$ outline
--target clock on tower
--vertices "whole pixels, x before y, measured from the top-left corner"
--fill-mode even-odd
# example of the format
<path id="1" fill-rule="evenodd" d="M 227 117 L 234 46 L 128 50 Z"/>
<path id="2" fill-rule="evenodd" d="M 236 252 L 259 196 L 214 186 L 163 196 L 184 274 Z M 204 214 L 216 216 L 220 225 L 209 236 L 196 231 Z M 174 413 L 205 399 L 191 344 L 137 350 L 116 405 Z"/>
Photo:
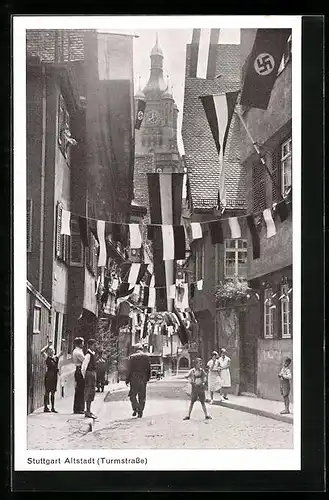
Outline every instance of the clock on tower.
<path id="1" fill-rule="evenodd" d="M 160 122 L 160 118 L 158 113 L 156 112 L 158 111 L 151 110 L 153 111 L 149 111 L 146 116 L 146 122 L 151 125 L 155 125 L 159 123 Z"/>

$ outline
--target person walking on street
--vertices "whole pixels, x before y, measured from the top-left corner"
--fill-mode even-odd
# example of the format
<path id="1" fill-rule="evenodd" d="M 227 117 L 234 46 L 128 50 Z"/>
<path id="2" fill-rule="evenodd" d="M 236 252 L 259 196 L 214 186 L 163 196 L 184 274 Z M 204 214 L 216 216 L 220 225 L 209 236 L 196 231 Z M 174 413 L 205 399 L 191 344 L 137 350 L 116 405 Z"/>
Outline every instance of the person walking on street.
<path id="1" fill-rule="evenodd" d="M 205 403 L 205 388 L 207 377 L 206 373 L 202 367 L 202 362 L 201 358 L 196 358 L 195 363 L 195 367 L 190 370 L 188 374 L 185 378 L 189 379 L 191 386 L 191 399 L 188 414 L 183 420 L 189 420 L 195 401 L 199 400 L 205 415 L 205 419 L 211 419 L 211 416 L 207 414 L 207 409 Z"/>
<path id="2" fill-rule="evenodd" d="M 221 389 L 224 400 L 228 400 L 227 393 L 227 389 L 232 386 L 231 385 L 231 381 L 230 370 L 231 359 L 227 356 L 227 352 L 226 349 L 222 348 L 221 351 L 221 355 L 218 360 L 219 364 L 220 371 L 219 373 L 222 383 L 222 389 Z"/>
<path id="3" fill-rule="evenodd" d="M 210 393 L 210 404 L 213 404 L 214 396 L 214 392 L 216 392 L 220 390 L 221 386 L 219 374 L 218 352 L 214 351 L 212 353 L 212 358 L 208 361 L 207 365 L 208 371 L 208 389 Z"/>
<path id="4" fill-rule="evenodd" d="M 85 357 L 83 352 L 84 340 L 82 337 L 76 337 L 74 340 L 74 349 L 72 355 L 72 360 L 76 367 L 75 372 L 75 390 L 73 408 L 73 414 L 84 414 L 84 391 L 85 383 L 84 378 L 81 371 L 82 364 Z"/>
<path id="5" fill-rule="evenodd" d="M 290 368 L 291 362 L 291 358 L 287 357 L 284 361 L 281 369 L 278 375 L 280 380 L 280 391 L 284 401 L 285 409 L 280 412 L 282 414 L 289 414 L 290 412 L 289 408 L 290 402 L 289 398 L 290 390 L 290 381 L 292 377 L 291 371 Z"/>
<path id="6" fill-rule="evenodd" d="M 96 339 L 89 339 L 87 343 L 88 349 L 86 355 L 82 364 L 81 371 L 84 378 L 85 383 L 84 392 L 84 398 L 86 405 L 85 417 L 96 419 L 98 418 L 91 411 L 91 404 L 94 400 L 95 396 L 96 382 L 96 358 L 95 351 Z"/>
<path id="7" fill-rule="evenodd" d="M 104 392 L 105 382 L 105 378 L 107 365 L 106 361 L 103 356 L 103 351 L 99 351 L 96 362 L 96 384 L 97 392 Z"/>
<path id="8" fill-rule="evenodd" d="M 44 381 L 45 388 L 44 401 L 44 412 L 49 412 L 58 413 L 55 409 L 55 392 L 57 391 L 58 375 L 59 370 L 58 367 L 59 359 L 62 354 L 62 351 L 56 355 L 51 341 L 49 341 L 46 346 L 41 349 L 41 354 L 45 355 L 46 364 L 46 368 L 47 368 Z M 51 406 L 51 411 L 49 408 L 49 396 L 50 394 Z M 61 341 L 64 342 L 64 339 Z"/>
<path id="9" fill-rule="evenodd" d="M 138 416 L 138 419 L 142 417 L 145 406 L 146 398 L 146 387 L 151 375 L 151 368 L 148 354 L 145 353 L 141 344 L 137 344 L 135 347 L 135 353 L 131 355 L 128 363 L 126 379 L 126 385 L 130 384 L 129 396 L 131 403 L 133 412 L 133 416 Z"/>

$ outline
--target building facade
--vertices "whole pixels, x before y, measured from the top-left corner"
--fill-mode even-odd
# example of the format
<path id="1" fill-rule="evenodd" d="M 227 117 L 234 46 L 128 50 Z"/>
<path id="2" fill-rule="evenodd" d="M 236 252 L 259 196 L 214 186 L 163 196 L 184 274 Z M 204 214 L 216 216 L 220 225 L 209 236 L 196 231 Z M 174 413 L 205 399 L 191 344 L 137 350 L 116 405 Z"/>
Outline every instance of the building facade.
<path id="1" fill-rule="evenodd" d="M 246 227 L 240 218 L 241 240 L 231 240 L 228 229 L 223 225 L 224 244 L 213 245 L 207 221 L 219 220 L 221 214 L 216 210 L 219 182 L 220 164 L 214 140 L 199 96 L 209 95 L 235 91 L 240 88 L 240 45 L 213 44 L 208 64 L 208 74 L 212 73 L 212 78 L 197 78 L 193 72 L 193 55 L 195 51 L 195 43 L 187 44 L 184 104 L 182 134 L 184 144 L 186 169 L 189 180 L 193 209 L 186 213 L 186 220 L 193 222 L 201 222 L 203 237 L 190 243 L 191 254 L 188 261 L 187 274 L 189 283 L 195 284 L 202 280 L 202 289 L 198 290 L 196 286 L 190 300 L 190 304 L 195 314 L 199 327 L 200 353 L 205 363 L 210 358 L 212 350 L 226 347 L 232 360 L 232 379 L 234 392 L 239 389 L 240 372 L 239 359 L 239 310 L 219 304 L 216 300 L 216 290 L 219 285 L 232 278 L 247 278 L 247 250 Z M 237 217 L 245 214 L 246 180 L 245 172 L 241 165 L 240 155 L 241 126 L 237 116 L 233 115 L 228 137 L 224 160 L 227 207 L 222 218 Z M 232 320 L 227 321 L 228 315 Z"/>
<path id="2" fill-rule="evenodd" d="M 115 307 L 115 293 L 111 304 L 101 301 L 111 273 L 126 259 L 127 230 L 114 239 L 110 224 L 106 236 L 107 261 L 105 266 L 98 267 L 97 220 L 129 223 L 132 196 L 134 145 L 134 103 L 131 36 L 100 33 L 93 30 L 27 30 L 27 186 L 28 346 L 29 412 L 42 405 L 42 396 L 38 388 L 45 371 L 39 350 L 51 339 L 57 353 L 64 347 L 64 363 L 69 364 L 73 338 L 81 335 L 86 339 L 97 336 L 100 321 L 107 320 L 108 330 L 115 330 L 117 336 L 126 335 L 121 329 L 127 315 Z M 62 234 L 62 211 L 70 211 L 70 234 Z M 82 242 L 80 222 L 87 221 L 87 243 Z M 48 313 L 48 323 L 44 320 Z"/>
<path id="3" fill-rule="evenodd" d="M 266 237 L 266 224 L 259 224 L 260 254 L 259 259 L 253 259 L 250 240 L 248 246 L 248 279 L 251 287 L 258 291 L 260 298 L 259 303 L 246 309 L 247 319 L 243 345 L 242 361 L 245 365 L 243 385 L 244 390 L 268 399 L 281 399 L 277 379 L 278 370 L 283 358 L 292 355 L 292 306 L 293 302 L 292 283 L 292 217 L 290 209 L 287 218 L 282 223 L 279 216 L 275 216 L 276 234 L 270 238 Z M 252 109 L 242 109 L 242 116 L 251 135 L 259 146 L 268 167 L 272 175 L 271 179 L 261 163 L 246 132 L 242 129 L 241 154 L 241 163 L 247 172 L 247 208 L 249 213 L 258 213 L 278 202 L 288 194 L 292 184 L 292 80 L 291 37 L 285 51 L 271 95 L 267 110 Z M 243 69 L 254 42 L 256 30 L 241 30 L 241 68 Z"/>

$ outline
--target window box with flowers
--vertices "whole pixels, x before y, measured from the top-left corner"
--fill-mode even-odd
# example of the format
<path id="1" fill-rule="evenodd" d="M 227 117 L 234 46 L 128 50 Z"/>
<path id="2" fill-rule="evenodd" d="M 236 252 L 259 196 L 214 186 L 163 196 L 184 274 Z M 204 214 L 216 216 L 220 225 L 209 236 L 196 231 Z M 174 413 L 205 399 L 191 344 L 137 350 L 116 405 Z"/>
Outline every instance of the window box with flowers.
<path id="1" fill-rule="evenodd" d="M 229 306 L 233 304 L 239 303 L 240 305 L 244 305 L 249 297 L 252 291 L 248 284 L 247 280 L 240 278 L 231 278 L 233 279 L 228 279 L 219 283 L 215 290 L 216 301 L 216 305 L 224 307 Z"/>

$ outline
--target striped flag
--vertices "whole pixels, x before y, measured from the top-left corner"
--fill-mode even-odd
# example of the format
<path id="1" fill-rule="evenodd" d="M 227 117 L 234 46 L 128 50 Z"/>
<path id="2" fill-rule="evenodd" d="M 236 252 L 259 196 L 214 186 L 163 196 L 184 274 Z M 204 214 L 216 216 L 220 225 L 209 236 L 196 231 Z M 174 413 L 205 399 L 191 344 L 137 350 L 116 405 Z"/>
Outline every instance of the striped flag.
<path id="1" fill-rule="evenodd" d="M 183 173 L 147 173 L 151 224 L 168 225 L 179 226 L 181 221 L 182 199 Z M 154 226 L 153 231 L 153 256 L 155 283 L 155 287 L 165 287 L 156 289 L 156 309 L 159 311 L 172 311 L 173 305 L 173 300 L 169 296 L 169 291 L 170 285 L 174 284 L 174 260 L 163 261 L 163 235 L 161 226 Z"/>
<path id="2" fill-rule="evenodd" d="M 226 206 L 225 172 L 224 165 L 224 156 L 227 139 L 231 121 L 238 94 L 238 92 L 229 92 L 225 94 L 201 96 L 200 98 L 202 102 L 209 125 L 214 139 L 219 157 L 220 165 L 219 188 L 218 204 L 224 210 Z"/>
<path id="3" fill-rule="evenodd" d="M 271 209 L 270 208 L 263 210 L 263 217 L 266 225 L 267 233 L 267 238 L 269 238 L 275 235 L 276 233 L 276 228 L 272 215 Z"/>
<path id="4" fill-rule="evenodd" d="M 216 76 L 216 67 L 217 49 L 219 41 L 219 37 L 220 29 L 207 29 L 193 29 L 192 36 L 192 40 L 190 48 L 190 65 L 189 76 L 193 78 L 214 79 Z"/>

